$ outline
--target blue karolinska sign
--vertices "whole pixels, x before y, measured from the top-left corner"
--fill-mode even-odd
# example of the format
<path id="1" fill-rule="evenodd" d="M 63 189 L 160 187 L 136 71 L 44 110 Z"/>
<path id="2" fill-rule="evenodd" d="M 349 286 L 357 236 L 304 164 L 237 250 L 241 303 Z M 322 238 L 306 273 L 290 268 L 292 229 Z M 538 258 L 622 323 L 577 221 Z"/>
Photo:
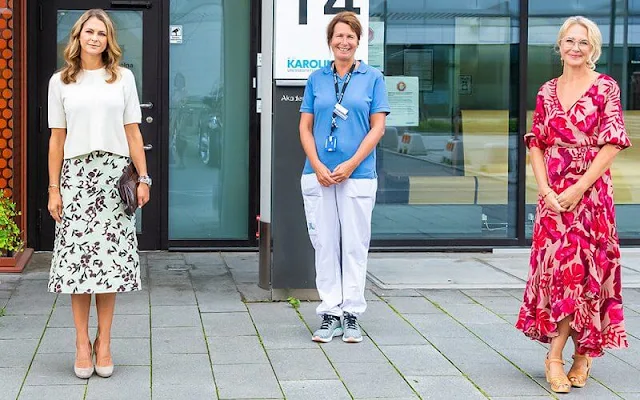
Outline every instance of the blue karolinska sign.
<path id="1" fill-rule="evenodd" d="M 332 61 L 329 59 L 324 60 L 318 59 L 304 59 L 288 58 L 287 61 L 287 70 L 291 71 L 314 70 L 319 69 L 331 64 Z"/>

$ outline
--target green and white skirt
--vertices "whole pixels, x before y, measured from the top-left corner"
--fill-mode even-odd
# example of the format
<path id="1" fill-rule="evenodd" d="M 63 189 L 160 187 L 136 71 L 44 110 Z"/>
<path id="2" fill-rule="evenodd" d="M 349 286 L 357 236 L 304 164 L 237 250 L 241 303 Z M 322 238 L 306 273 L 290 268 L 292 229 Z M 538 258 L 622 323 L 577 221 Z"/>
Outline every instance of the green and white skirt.
<path id="1" fill-rule="evenodd" d="M 64 160 L 61 173 L 60 189 L 63 205 L 62 222 L 56 224 L 53 256 L 48 287 L 50 292 L 75 294 L 88 293 L 106 293 L 141 290 L 139 259 L 135 223 L 135 216 L 125 215 L 123 204 L 117 189 L 117 182 L 124 168 L 129 162 L 129 158 L 101 151 L 97 151 L 86 155 Z"/>

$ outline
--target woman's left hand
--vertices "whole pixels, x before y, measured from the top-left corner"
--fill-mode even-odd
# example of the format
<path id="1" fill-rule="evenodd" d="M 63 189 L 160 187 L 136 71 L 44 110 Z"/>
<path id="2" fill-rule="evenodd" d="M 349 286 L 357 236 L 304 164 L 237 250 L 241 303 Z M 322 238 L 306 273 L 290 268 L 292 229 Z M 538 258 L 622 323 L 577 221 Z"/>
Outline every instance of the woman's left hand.
<path id="1" fill-rule="evenodd" d="M 139 183 L 137 186 L 137 191 L 138 207 L 141 208 L 149 201 L 150 197 L 150 189 L 148 185 L 144 183 Z"/>
<path id="2" fill-rule="evenodd" d="M 562 192 L 557 198 L 558 203 L 569 212 L 573 211 L 582 199 L 585 191 L 580 185 L 574 184 Z"/>
<path id="3" fill-rule="evenodd" d="M 357 166 L 355 163 L 350 160 L 348 160 L 338 165 L 332 172 L 331 176 L 338 184 L 348 179 L 353 172 Z"/>

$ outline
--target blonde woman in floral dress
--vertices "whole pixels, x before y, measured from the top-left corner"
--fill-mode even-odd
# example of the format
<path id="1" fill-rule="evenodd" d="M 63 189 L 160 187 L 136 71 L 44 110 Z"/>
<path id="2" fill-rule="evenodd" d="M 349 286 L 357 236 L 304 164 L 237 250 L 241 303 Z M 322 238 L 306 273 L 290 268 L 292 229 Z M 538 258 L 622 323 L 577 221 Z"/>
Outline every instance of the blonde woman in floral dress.
<path id="1" fill-rule="evenodd" d="M 569 17 L 560 29 L 557 44 L 563 67 L 562 75 L 545 83 L 538 93 L 532 131 L 525 137 L 540 195 L 534 227 L 529 277 L 524 294 L 524 300 L 516 326 L 531 338 L 550 344 L 545 364 L 547 380 L 554 392 L 565 393 L 576 387 L 585 387 L 592 365 L 592 357 L 602 356 L 604 348 L 620 348 L 628 346 L 623 321 L 618 235 L 616 231 L 612 181 L 609 169 L 617 153 L 630 145 L 623 121 L 619 87 L 611 77 L 595 72 L 595 64 L 601 53 L 602 35 L 594 22 L 582 17 Z M 567 376 L 564 370 L 563 349 L 570 336 L 575 346 L 572 366 Z"/>
<path id="2" fill-rule="evenodd" d="M 64 54 L 66 65 L 52 76 L 49 85 L 48 118 L 51 135 L 49 145 L 49 196 L 48 209 L 56 224 L 54 248 L 49 283 L 49 292 L 70 294 L 76 334 L 76 357 L 73 370 L 79 378 L 88 379 L 94 372 L 103 377 L 110 377 L 114 370 L 110 347 L 111 329 L 117 292 L 140 291 L 140 270 L 134 217 L 126 214 L 116 186 L 124 168 L 132 160 L 141 177 L 137 192 L 140 208 L 148 201 L 150 180 L 148 176 L 141 134 L 138 125 L 142 119 L 134 77 L 130 71 L 119 66 L 122 53 L 116 41 L 113 23 L 103 10 L 93 9 L 83 14 L 72 28 Z M 98 320 L 98 332 L 92 346 L 89 336 L 88 325 L 92 294 L 95 294 Z"/>

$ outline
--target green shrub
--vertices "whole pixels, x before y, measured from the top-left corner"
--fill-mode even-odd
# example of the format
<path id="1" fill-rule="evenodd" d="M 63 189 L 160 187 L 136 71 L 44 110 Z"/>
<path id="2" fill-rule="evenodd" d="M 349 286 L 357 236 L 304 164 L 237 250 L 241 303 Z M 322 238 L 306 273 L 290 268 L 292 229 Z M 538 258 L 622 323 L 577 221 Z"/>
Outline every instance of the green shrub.
<path id="1" fill-rule="evenodd" d="M 1 195 L 0 200 L 0 255 L 5 256 L 10 252 L 14 252 L 20 250 L 23 244 L 20 230 L 14 218 L 22 213 L 16 210 L 16 205 L 11 199 Z"/>

